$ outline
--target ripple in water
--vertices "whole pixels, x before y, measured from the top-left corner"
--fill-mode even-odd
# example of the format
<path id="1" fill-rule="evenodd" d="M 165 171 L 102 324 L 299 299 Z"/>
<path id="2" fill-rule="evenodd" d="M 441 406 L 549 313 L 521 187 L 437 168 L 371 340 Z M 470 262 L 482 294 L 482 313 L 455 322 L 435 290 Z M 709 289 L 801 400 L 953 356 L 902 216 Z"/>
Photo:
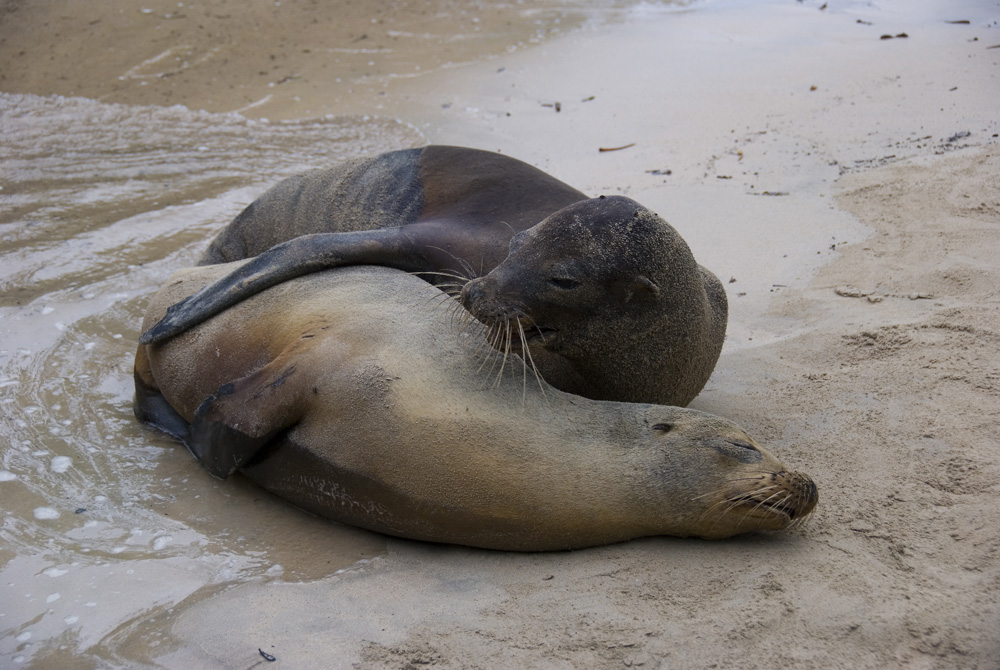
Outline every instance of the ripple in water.
<path id="1" fill-rule="evenodd" d="M 290 174 L 363 155 L 423 144 L 416 130 L 393 120 L 367 117 L 272 123 L 190 110 L 101 104 L 87 99 L 0 94 L 0 162 L 4 167 L 0 193 L 0 445 L 0 490 L 5 514 L 0 529 L 0 665 L 37 663 L 70 652 L 116 659 L 115 646 L 159 616 L 165 621 L 178 603 L 199 600 L 221 584 L 252 579 L 302 580 L 324 576 L 384 551 L 382 537 L 315 519 L 276 500 L 237 477 L 222 483 L 209 477 L 179 445 L 138 425 L 132 413 L 132 361 L 144 301 L 174 269 L 193 263 L 214 233 L 268 186 Z M 132 647 L 124 666 L 146 653 Z"/>

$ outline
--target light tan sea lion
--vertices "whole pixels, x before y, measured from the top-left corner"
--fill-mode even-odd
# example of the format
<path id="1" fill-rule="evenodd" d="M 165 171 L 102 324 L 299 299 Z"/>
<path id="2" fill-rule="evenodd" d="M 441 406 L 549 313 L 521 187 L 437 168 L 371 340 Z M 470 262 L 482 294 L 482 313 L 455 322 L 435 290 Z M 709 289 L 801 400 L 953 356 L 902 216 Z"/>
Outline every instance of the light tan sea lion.
<path id="1" fill-rule="evenodd" d="M 483 321 L 495 326 L 493 345 L 520 351 L 523 341 L 541 374 L 557 388 L 595 399 L 686 405 L 704 387 L 720 354 L 726 330 L 727 302 L 723 286 L 712 273 L 698 265 L 682 237 L 664 220 L 632 200 L 620 196 L 591 198 L 526 163 L 499 154 L 460 147 L 433 146 L 394 152 L 286 179 L 249 206 L 212 243 L 201 261 L 202 265 L 255 257 L 253 261 L 169 309 L 165 318 L 143 333 L 142 343 L 161 341 L 272 285 L 321 269 L 370 263 L 417 273 L 429 281 L 457 293 L 467 280 L 486 275 L 463 295 L 463 304 Z M 525 247 L 515 256 L 511 245 Z"/>
<path id="2" fill-rule="evenodd" d="M 236 471 L 297 506 L 338 521 L 401 537 L 508 550 L 551 550 L 577 548 L 660 534 L 720 538 L 747 531 L 783 529 L 803 519 L 817 503 L 816 487 L 808 476 L 790 471 L 733 423 L 717 416 L 677 407 L 590 400 L 561 392 L 509 364 L 500 372 L 472 353 L 485 347 L 482 333 L 468 327 L 463 333 L 442 324 L 441 291 L 397 269 L 354 267 L 310 274 L 269 288 L 167 342 L 140 346 L 136 359 L 136 416 L 182 439 L 207 470 L 222 478 Z M 233 265 L 181 270 L 153 297 L 143 325 L 155 323 L 172 303 L 233 270 Z"/>

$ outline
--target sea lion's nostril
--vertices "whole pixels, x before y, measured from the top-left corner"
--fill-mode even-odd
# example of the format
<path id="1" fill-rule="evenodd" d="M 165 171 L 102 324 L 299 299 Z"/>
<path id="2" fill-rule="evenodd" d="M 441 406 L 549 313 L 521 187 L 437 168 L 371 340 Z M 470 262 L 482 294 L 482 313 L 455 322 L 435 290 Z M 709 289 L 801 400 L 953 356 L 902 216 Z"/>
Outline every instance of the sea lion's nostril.
<path id="1" fill-rule="evenodd" d="M 469 281 L 462 289 L 460 300 L 461 304 L 468 309 L 469 306 L 484 299 L 484 292 L 479 281 Z"/>

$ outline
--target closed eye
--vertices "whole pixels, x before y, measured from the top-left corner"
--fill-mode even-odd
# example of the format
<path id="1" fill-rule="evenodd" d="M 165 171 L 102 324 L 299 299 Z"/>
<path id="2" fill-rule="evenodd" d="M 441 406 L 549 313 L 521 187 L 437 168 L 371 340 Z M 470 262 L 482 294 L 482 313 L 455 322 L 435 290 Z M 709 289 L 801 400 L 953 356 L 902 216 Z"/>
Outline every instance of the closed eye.
<path id="1" fill-rule="evenodd" d="M 763 457 L 762 452 L 757 448 L 748 442 L 740 439 L 727 439 L 721 436 L 716 436 L 705 441 L 705 445 L 714 449 L 723 455 L 737 460 L 744 463 L 753 463 L 760 462 Z"/>
<path id="2" fill-rule="evenodd" d="M 576 288 L 580 286 L 581 282 L 571 278 L 559 277 L 553 277 L 549 279 L 549 283 L 554 286 L 561 289 L 568 290 Z"/>
<path id="3" fill-rule="evenodd" d="M 745 449 L 755 452 L 759 452 L 759 449 L 752 445 L 743 441 L 739 440 L 731 440 L 730 443 L 734 446 Z"/>

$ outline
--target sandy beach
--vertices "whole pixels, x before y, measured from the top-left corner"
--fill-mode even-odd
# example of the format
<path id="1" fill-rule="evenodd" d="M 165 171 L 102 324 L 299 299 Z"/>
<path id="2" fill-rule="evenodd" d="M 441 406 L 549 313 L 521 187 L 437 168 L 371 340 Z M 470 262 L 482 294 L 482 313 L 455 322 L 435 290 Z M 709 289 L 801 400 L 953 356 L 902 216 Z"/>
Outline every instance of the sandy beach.
<path id="1" fill-rule="evenodd" d="M 1000 360 L 1000 6 L 997 2 L 713 0 L 677 6 L 654 3 L 449 3 L 165 2 L 0 2 L 0 267 L 1 448 L 0 666 L 42 668 L 269 668 L 259 649 L 287 668 L 997 668 L 1000 661 Z M 732 418 L 788 465 L 815 478 L 821 499 L 810 523 L 789 533 L 751 535 L 713 542 L 658 537 L 574 552 L 516 554 L 406 541 L 330 524 L 283 505 L 237 479 L 216 483 L 180 447 L 138 426 L 130 415 L 131 361 L 145 297 L 177 267 L 193 263 L 214 233 L 265 188 L 286 175 L 354 155 L 427 143 L 468 145 L 524 159 L 589 194 L 626 194 L 661 214 L 685 236 L 698 260 L 724 280 L 730 303 L 729 332 L 716 372 L 692 407 Z"/>

